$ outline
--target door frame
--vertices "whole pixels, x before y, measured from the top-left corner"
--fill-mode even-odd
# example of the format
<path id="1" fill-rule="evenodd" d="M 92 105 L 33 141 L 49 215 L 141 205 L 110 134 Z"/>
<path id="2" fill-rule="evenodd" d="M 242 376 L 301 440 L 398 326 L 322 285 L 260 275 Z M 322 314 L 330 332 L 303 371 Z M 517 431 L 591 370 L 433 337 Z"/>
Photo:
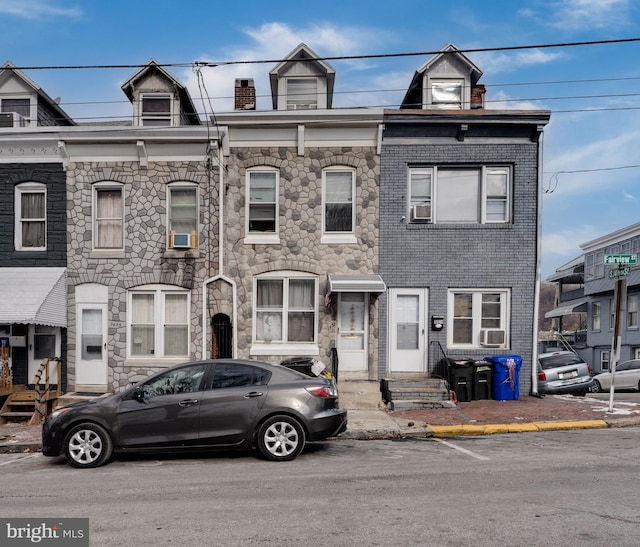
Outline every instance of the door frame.
<path id="1" fill-rule="evenodd" d="M 388 338 L 387 369 L 389 373 L 425 374 L 427 370 L 428 336 L 427 319 L 428 315 L 429 295 L 429 288 L 389 288 L 388 305 L 389 305 L 388 322 Z M 418 349 L 414 351 L 421 353 L 415 358 L 419 358 L 420 362 L 418 369 L 411 367 L 403 369 L 398 367 L 394 367 L 395 357 L 397 339 L 397 330 L 396 325 L 397 321 L 396 312 L 396 297 L 402 295 L 417 295 L 419 298 L 418 321 Z M 405 363 L 406 359 L 397 359 L 401 363 Z"/>
<path id="2" fill-rule="evenodd" d="M 359 292 L 355 293 L 351 292 L 349 293 L 338 293 L 337 315 L 336 322 L 336 347 L 338 354 L 338 369 L 339 373 L 349 373 L 353 372 L 358 373 L 369 371 L 369 310 L 370 294 L 367 292 Z M 343 294 L 361 294 L 363 305 L 363 329 L 362 334 L 363 346 L 361 350 L 354 350 L 350 351 L 341 348 L 341 332 L 342 328 L 341 319 L 341 308 L 343 300 Z M 345 367 L 344 363 L 348 361 L 343 358 L 346 354 L 354 355 L 361 352 L 361 366 L 354 366 L 350 363 Z"/>

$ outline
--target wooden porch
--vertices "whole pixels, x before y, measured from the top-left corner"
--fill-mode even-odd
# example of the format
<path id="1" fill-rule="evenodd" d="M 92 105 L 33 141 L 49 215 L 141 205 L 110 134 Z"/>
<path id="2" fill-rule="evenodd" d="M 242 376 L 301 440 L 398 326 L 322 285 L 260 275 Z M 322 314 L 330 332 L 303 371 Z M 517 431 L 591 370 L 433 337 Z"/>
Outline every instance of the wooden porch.
<path id="1" fill-rule="evenodd" d="M 57 400 L 61 395 L 61 360 L 57 358 L 46 358 L 42 362 L 32 382 L 34 388 L 29 390 L 27 385 L 14 385 L 10 369 L 7 361 L 3 362 L 0 389 L 0 397 L 7 397 L 0 411 L 0 424 L 11 422 L 21 422 L 31 424 L 41 424 L 53 410 Z M 57 367 L 56 379 L 52 379 L 52 369 L 56 363 Z"/>

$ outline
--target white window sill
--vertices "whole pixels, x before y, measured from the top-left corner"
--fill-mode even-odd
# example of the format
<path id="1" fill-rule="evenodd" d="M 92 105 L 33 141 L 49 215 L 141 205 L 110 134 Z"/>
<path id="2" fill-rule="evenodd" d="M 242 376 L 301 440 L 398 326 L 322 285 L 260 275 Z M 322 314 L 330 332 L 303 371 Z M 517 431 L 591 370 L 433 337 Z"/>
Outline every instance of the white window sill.
<path id="1" fill-rule="evenodd" d="M 321 244 L 356 244 L 357 242 L 355 235 L 351 234 L 323 234 L 321 237 Z"/>
<path id="2" fill-rule="evenodd" d="M 109 250 L 105 249 L 95 249 L 90 252 L 90 258 L 95 259 L 113 259 L 126 258 L 125 251 L 116 249 Z"/>
<path id="3" fill-rule="evenodd" d="M 254 343 L 250 350 L 250 355 L 255 356 L 287 355 L 296 356 L 314 356 L 319 355 L 319 349 L 317 344 L 303 344 L 281 343 Z"/>
<path id="4" fill-rule="evenodd" d="M 243 239 L 244 244 L 248 244 L 271 245 L 275 244 L 278 245 L 280 244 L 280 239 L 278 235 L 274 234 L 263 235 L 251 234 L 253 235 L 248 235 Z"/>

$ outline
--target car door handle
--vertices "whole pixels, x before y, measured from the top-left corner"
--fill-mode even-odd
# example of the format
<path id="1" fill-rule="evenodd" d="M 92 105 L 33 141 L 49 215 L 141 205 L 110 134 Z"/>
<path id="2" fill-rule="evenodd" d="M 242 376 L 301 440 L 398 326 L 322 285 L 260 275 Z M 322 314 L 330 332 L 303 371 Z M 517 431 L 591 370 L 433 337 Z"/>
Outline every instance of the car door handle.
<path id="1" fill-rule="evenodd" d="M 185 407 L 191 406 L 198 403 L 198 400 L 196 399 L 188 399 L 181 401 L 178 406 Z"/>
<path id="2" fill-rule="evenodd" d="M 254 398 L 263 396 L 263 393 L 261 392 L 251 392 L 246 394 L 245 394 L 244 398 Z"/>

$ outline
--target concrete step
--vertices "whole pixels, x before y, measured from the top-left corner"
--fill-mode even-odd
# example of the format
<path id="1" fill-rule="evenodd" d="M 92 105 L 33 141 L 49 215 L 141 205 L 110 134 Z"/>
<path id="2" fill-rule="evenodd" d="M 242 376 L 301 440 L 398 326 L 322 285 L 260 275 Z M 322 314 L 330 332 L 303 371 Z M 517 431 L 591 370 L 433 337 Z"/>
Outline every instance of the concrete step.
<path id="1" fill-rule="evenodd" d="M 431 401 L 405 399 L 407 400 L 393 400 L 388 403 L 388 408 L 393 411 L 410 410 L 416 410 L 438 408 L 455 408 L 455 404 L 451 400 Z"/>
<path id="2" fill-rule="evenodd" d="M 338 391 L 339 395 L 338 400 L 339 406 L 348 410 L 374 410 L 383 409 L 384 405 L 381 398 L 380 385 L 377 381 L 349 380 L 338 380 Z"/>

